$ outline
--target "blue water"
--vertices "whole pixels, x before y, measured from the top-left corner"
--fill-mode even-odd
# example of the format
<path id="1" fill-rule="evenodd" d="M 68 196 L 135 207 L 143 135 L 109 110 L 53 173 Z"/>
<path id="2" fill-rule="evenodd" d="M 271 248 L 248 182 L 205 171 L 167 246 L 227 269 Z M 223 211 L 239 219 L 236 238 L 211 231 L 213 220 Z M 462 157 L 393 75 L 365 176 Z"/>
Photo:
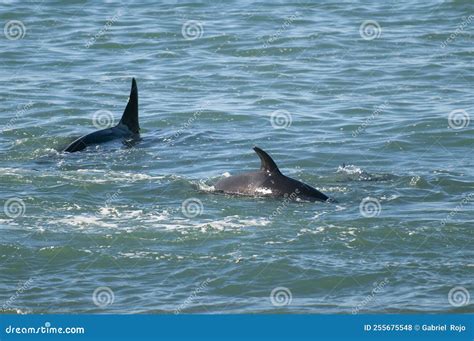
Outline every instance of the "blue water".
<path id="1" fill-rule="evenodd" d="M 0 118 L 0 301 L 4 313 L 345 313 L 473 312 L 474 278 L 473 186 L 474 78 L 473 56 L 474 4 L 470 1 L 313 3 L 309 2 L 167 2 L 163 4 L 116 2 L 102 4 L 79 1 L 35 2 L 3 1 L 0 7 L 0 78 L 2 82 Z M 306 182 L 338 200 L 339 204 L 288 202 L 282 199 L 234 197 L 212 194 L 212 185 L 222 177 L 258 169 L 259 161 L 252 148 L 255 144 L 271 154 L 284 174 Z M 132 146 L 116 141 L 70 155 L 59 151 L 73 139 L 119 120 L 125 106 L 132 76 L 138 80 L 141 140 Z"/>

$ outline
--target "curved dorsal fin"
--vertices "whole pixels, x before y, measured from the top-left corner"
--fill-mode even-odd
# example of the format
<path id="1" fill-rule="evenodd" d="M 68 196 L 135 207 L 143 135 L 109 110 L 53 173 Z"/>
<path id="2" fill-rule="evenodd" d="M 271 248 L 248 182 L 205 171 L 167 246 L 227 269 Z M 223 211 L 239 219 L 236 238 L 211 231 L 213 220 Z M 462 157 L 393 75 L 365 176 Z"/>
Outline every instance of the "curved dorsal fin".
<path id="1" fill-rule="evenodd" d="M 259 168 L 263 171 L 265 171 L 273 173 L 280 173 L 278 167 L 271 157 L 264 151 L 261 149 L 255 146 L 253 149 L 257 154 L 260 158 L 261 162 L 261 167 Z"/>
<path id="2" fill-rule="evenodd" d="M 129 100 L 125 109 L 122 117 L 119 124 L 123 124 L 127 126 L 129 130 L 138 135 L 140 129 L 139 125 L 138 116 L 138 91 L 136 82 L 134 77 L 132 80 L 132 84 L 130 93 Z"/>

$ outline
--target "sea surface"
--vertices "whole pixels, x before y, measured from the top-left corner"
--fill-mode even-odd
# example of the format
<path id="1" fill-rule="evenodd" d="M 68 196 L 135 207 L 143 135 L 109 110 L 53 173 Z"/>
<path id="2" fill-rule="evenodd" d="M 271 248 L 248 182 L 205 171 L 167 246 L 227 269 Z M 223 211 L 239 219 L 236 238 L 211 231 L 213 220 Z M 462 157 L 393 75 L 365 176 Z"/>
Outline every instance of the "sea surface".
<path id="1" fill-rule="evenodd" d="M 320 3 L 309 1 L 198 1 L 132 2 L 59 1 L 1 1 L 0 5 L 0 307 L 6 313 L 220 313 L 474 313 L 474 174 L 473 165 L 474 105 L 474 3 L 470 1 L 353 1 Z M 284 174 L 300 180 L 337 199 L 338 203 L 291 202 L 285 199 L 239 197 L 215 194 L 212 185 L 222 177 L 258 169 L 260 162 L 252 147 L 256 145 L 270 153 Z M 128 97 L 132 76 L 138 83 L 141 139 L 135 143 L 112 142 L 70 154 L 60 151 L 76 137 L 119 122 Z"/>

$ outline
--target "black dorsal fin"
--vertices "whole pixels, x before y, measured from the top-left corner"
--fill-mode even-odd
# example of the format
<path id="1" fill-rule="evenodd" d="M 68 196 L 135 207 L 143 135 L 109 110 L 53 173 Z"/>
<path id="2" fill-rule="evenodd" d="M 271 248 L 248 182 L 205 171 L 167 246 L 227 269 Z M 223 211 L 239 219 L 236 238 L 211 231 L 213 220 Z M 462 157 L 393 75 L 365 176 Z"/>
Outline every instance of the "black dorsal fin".
<path id="1" fill-rule="evenodd" d="M 263 171 L 265 171 L 273 173 L 280 173 L 278 167 L 271 157 L 264 151 L 261 149 L 255 146 L 253 149 L 257 154 L 260 158 L 261 162 L 261 167 L 259 168 Z"/>
<path id="2" fill-rule="evenodd" d="M 136 82 L 134 77 L 132 80 L 132 84 L 129 99 L 119 124 L 123 124 L 127 126 L 129 130 L 138 135 L 140 129 L 139 125 L 138 114 L 138 91 Z"/>

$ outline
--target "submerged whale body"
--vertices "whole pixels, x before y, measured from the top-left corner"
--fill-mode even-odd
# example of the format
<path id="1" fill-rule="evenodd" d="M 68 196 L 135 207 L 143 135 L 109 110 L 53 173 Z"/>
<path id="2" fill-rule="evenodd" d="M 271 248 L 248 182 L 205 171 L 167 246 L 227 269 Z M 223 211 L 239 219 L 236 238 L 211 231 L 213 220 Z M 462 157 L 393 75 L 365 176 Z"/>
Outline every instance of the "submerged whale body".
<path id="1" fill-rule="evenodd" d="M 282 174 L 278 167 L 271 157 L 265 151 L 255 146 L 254 150 L 260 158 L 261 162 L 261 166 L 259 171 L 241 174 L 225 178 L 218 181 L 214 186 L 215 190 L 218 192 L 237 195 L 256 196 L 285 197 L 292 200 L 319 201 L 328 201 L 335 202 L 335 201 L 311 186 L 286 176 Z"/>
<path id="2" fill-rule="evenodd" d="M 97 131 L 81 137 L 77 139 L 64 149 L 65 152 L 76 152 L 85 149 L 87 146 L 99 144 L 111 141 L 111 140 L 129 138 L 138 138 L 140 129 L 138 118 L 138 94 L 137 85 L 135 80 L 133 77 L 129 100 L 120 121 L 117 126 Z"/>

